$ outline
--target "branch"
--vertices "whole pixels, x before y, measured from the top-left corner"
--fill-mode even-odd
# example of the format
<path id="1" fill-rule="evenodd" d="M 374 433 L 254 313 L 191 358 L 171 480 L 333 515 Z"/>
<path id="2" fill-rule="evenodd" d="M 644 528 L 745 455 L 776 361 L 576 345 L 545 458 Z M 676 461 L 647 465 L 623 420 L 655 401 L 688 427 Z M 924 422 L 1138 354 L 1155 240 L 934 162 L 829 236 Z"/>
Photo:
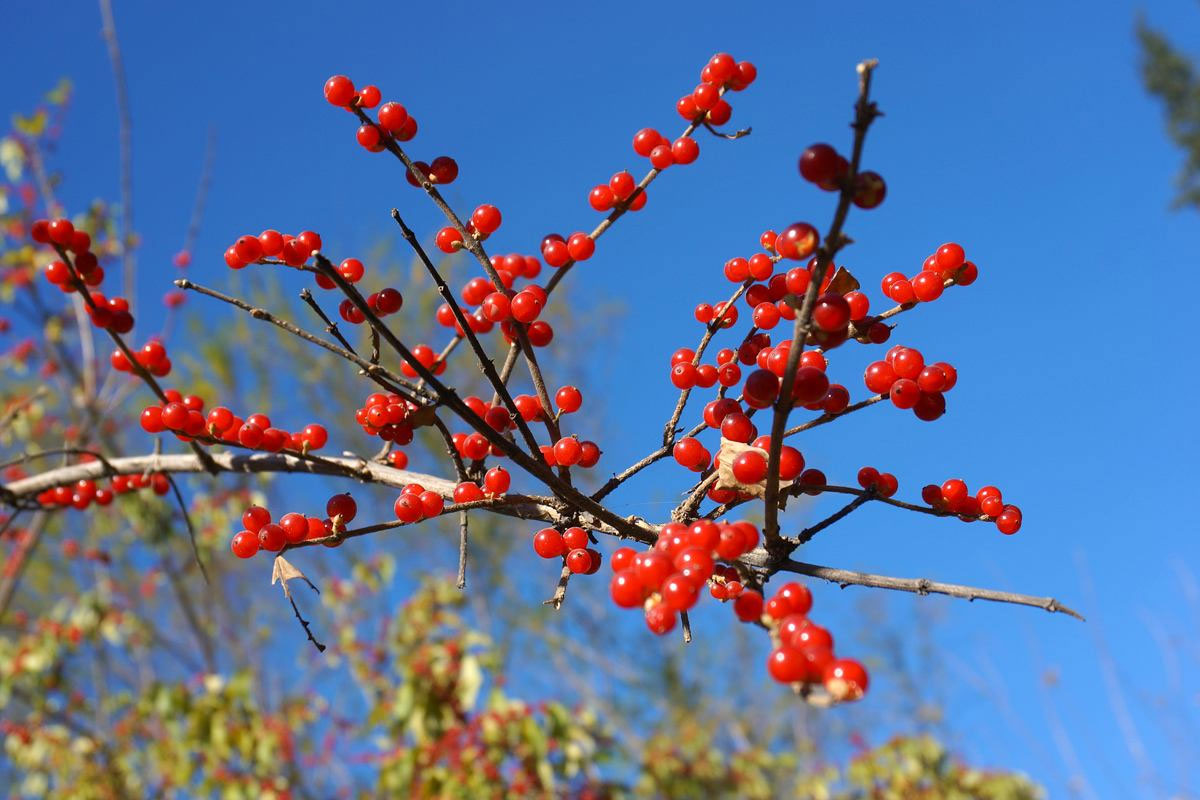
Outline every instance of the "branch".
<path id="1" fill-rule="evenodd" d="M 468 516 L 466 510 L 459 512 L 460 525 L 458 563 L 457 586 L 460 590 L 465 588 L 466 582 L 466 569 L 468 553 Z"/>
<path id="2" fill-rule="evenodd" d="M 293 324 L 274 315 L 264 309 L 257 308 L 241 300 L 184 279 L 174 281 L 176 286 L 218 299 L 246 311 L 252 317 L 272 324 L 304 340 L 317 345 L 353 363 L 378 382 L 381 377 L 389 383 L 388 389 L 408 399 L 417 400 L 412 393 L 418 389 L 401 377 L 378 365 L 374 365 L 349 350 L 336 346 Z"/>
<path id="3" fill-rule="evenodd" d="M 317 460 L 305 460 L 294 454 L 246 453 L 225 452 L 210 454 L 219 471 L 240 474 L 271 473 L 302 473 L 346 478 L 401 489 L 411 483 L 416 483 L 451 499 L 457 482 L 433 475 L 397 469 L 377 462 L 369 462 L 356 457 L 328 457 Z M 48 488 L 105 476 L 141 474 L 150 471 L 165 473 L 195 473 L 207 471 L 195 454 L 183 454 L 145 455 L 112 459 L 106 463 L 91 462 L 58 468 L 3 485 L 3 489 L 14 497 L 32 496 Z M 523 519 L 541 520 L 551 525 L 565 525 L 569 517 L 551 498 L 525 495 L 505 495 L 506 505 L 493 501 L 479 501 L 502 514 Z M 642 529 L 619 517 L 620 526 L 613 526 L 604 519 L 585 511 L 576 512 L 580 524 L 591 530 L 649 543 L 653 542 L 656 530 L 652 525 Z M 378 530 L 395 526 L 399 523 L 386 523 L 371 530 Z M 616 517 L 610 511 L 606 517 Z M 343 536 L 356 533 L 349 530 Z"/>
<path id="4" fill-rule="evenodd" d="M 854 585 L 903 591 L 921 595 L 940 594 L 970 600 L 985 600 L 1041 608 L 1052 613 L 1062 613 L 1083 621 L 1083 617 L 1079 613 L 1050 597 L 1041 597 L 963 585 L 938 582 L 923 578 L 904 578 L 840 569 L 787 559 L 779 565 L 778 570 L 821 579 L 844 587 Z M 743 557 L 743 561 L 758 560 L 764 565 L 768 555 L 760 548 Z"/>
<path id="5" fill-rule="evenodd" d="M 869 98 L 871 75 L 878 62 L 871 58 L 858 64 L 859 94 L 855 109 L 853 150 L 848 171 L 843 183 L 833 221 L 817 254 L 817 262 L 800 308 L 796 315 L 792 345 L 780 385 L 779 395 L 775 403 L 769 445 L 767 476 L 764 499 L 765 511 L 764 537 L 770 547 L 779 549 L 781 542 L 779 534 L 778 515 L 779 466 L 783 435 L 788 415 L 794 406 L 792 395 L 796 373 L 811 325 L 812 312 L 826 271 L 845 241 L 842 231 L 852 201 L 866 133 L 871 123 L 879 113 Z"/>
<path id="6" fill-rule="evenodd" d="M 847 516 L 862 505 L 876 498 L 876 491 L 872 488 L 865 491 L 840 509 L 819 522 L 803 530 L 790 545 L 799 546 L 805 544 L 810 541 L 816 534 Z"/>

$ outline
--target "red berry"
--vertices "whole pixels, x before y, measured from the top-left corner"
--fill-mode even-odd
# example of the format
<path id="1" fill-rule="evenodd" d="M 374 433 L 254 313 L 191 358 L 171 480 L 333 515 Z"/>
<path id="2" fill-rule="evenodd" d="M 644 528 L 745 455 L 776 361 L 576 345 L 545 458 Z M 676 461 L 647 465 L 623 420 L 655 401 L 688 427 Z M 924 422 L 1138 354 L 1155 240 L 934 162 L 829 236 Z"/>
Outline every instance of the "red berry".
<path id="1" fill-rule="evenodd" d="M 800 260 L 810 257 L 819 244 L 819 233 L 811 224 L 800 222 L 791 224 L 781 232 L 775 241 L 775 250 L 781 257 L 793 260 Z"/>
<path id="2" fill-rule="evenodd" d="M 744 452 L 735 458 L 731 466 L 734 477 L 740 484 L 756 484 L 765 479 L 767 470 L 767 461 L 760 453 L 751 450 Z"/>
<path id="3" fill-rule="evenodd" d="M 856 661 L 848 659 L 842 659 L 833 662 L 826 667 L 822 676 L 822 680 L 827 690 L 836 700 L 857 700 L 864 695 L 868 687 L 868 676 L 866 670 Z"/>
<path id="4" fill-rule="evenodd" d="M 812 321 L 823 331 L 840 331 L 846 328 L 851 318 L 850 306 L 844 296 L 833 292 L 827 292 L 819 297 L 812 313 Z"/>
<path id="5" fill-rule="evenodd" d="M 476 208 L 471 216 L 471 222 L 477 232 L 485 236 L 489 235 L 494 232 L 500 227 L 502 218 L 499 209 L 492 205 L 484 204 Z"/>
<path id="6" fill-rule="evenodd" d="M 279 526 L 284 532 L 287 543 L 294 544 L 305 540 L 308 535 L 308 523 L 306 519 L 303 515 L 292 512 L 284 515 L 279 522 Z"/>
<path id="7" fill-rule="evenodd" d="M 697 159 L 699 152 L 699 147 L 695 139 L 688 137 L 682 137 L 675 140 L 671 147 L 671 152 L 674 162 L 680 164 L 689 164 L 693 162 Z"/>
<path id="8" fill-rule="evenodd" d="M 557 530 L 550 528 L 540 530 L 534 537 L 533 542 L 535 552 L 540 556 L 547 559 L 562 556 L 565 552 L 565 546 L 562 535 Z"/>
<path id="9" fill-rule="evenodd" d="M 881 394 L 889 391 L 892 385 L 897 379 L 895 371 L 891 364 L 885 361 L 878 361 L 870 363 L 864 374 L 865 385 L 870 391 Z"/>
<path id="10" fill-rule="evenodd" d="M 579 410 L 582 404 L 582 395 L 579 389 L 574 386 L 569 385 L 560 388 L 555 395 L 555 400 L 556 404 L 563 413 L 573 413 Z"/>
<path id="11" fill-rule="evenodd" d="M 257 535 L 248 531 L 243 530 L 236 534 L 231 541 L 231 550 L 237 557 L 245 559 L 253 556 L 259 551 L 259 543 Z"/>
<path id="12" fill-rule="evenodd" d="M 594 210 L 603 212 L 611 209 L 616 202 L 616 198 L 613 191 L 609 186 L 601 184 L 594 187 L 589 194 L 589 203 Z"/>
<path id="13" fill-rule="evenodd" d="M 670 145 L 664 143 L 657 146 L 652 150 L 649 156 L 652 166 L 657 170 L 662 170 L 667 168 L 675 163 Z"/>
<path id="14" fill-rule="evenodd" d="M 566 563 L 569 570 L 573 573 L 579 574 L 588 572 L 591 568 L 592 564 L 592 558 L 588 551 L 581 548 L 569 550 L 566 559 Z"/>
<path id="15" fill-rule="evenodd" d="M 764 603 L 761 594 L 755 591 L 747 590 L 738 596 L 734 602 L 734 612 L 740 621 L 747 622 L 757 622 L 762 615 Z"/>
<path id="16" fill-rule="evenodd" d="M 400 132 L 408 121 L 409 116 L 404 106 L 395 102 L 389 102 L 381 106 L 378 112 L 378 118 L 380 125 L 390 133 L 394 135 Z"/>
<path id="17" fill-rule="evenodd" d="M 567 250 L 570 258 L 576 261 L 583 261 L 588 259 L 594 254 L 595 248 L 595 242 L 587 233 L 577 232 L 571 236 L 567 243 Z"/>
<path id="18" fill-rule="evenodd" d="M 662 601 L 646 608 L 645 615 L 647 626 L 655 635 L 664 635 L 673 629 L 676 623 L 676 617 L 674 611 L 666 606 Z"/>
<path id="19" fill-rule="evenodd" d="M 819 185 L 832 183 L 839 179 L 838 170 L 839 163 L 837 151 L 829 144 L 814 144 L 806 149 L 801 155 L 798 164 L 799 172 L 804 179 Z"/>
<path id="20" fill-rule="evenodd" d="M 875 208 L 882 203 L 886 196 L 887 189 L 884 180 L 878 173 L 871 171 L 858 173 L 855 183 L 853 201 L 856 206 L 867 210 Z"/>
<path id="21" fill-rule="evenodd" d="M 328 517 L 332 520 L 340 515 L 343 525 L 353 520 L 357 512 L 357 505 L 349 493 L 345 493 L 332 496 L 327 503 L 326 510 Z"/>
<path id="22" fill-rule="evenodd" d="M 644 128 L 637 132 L 633 140 L 633 148 L 639 156 L 648 157 L 653 149 L 662 144 L 663 138 L 658 132 L 650 128 Z"/>
<path id="23" fill-rule="evenodd" d="M 916 299 L 922 302 L 930 302 L 939 298 L 944 290 L 943 278 L 940 273 L 929 271 L 921 271 L 911 282 L 914 295 Z"/>
<path id="24" fill-rule="evenodd" d="M 283 549 L 287 542 L 287 538 L 285 532 L 279 525 L 273 523 L 269 523 L 262 526 L 258 532 L 258 541 L 260 549 L 272 552 L 277 552 Z"/>
<path id="25" fill-rule="evenodd" d="M 347 106 L 354 100 L 355 90 L 353 83 L 348 77 L 341 75 L 335 75 L 327 80 L 324 86 L 324 94 L 327 101 L 333 105 L 342 107 Z"/>

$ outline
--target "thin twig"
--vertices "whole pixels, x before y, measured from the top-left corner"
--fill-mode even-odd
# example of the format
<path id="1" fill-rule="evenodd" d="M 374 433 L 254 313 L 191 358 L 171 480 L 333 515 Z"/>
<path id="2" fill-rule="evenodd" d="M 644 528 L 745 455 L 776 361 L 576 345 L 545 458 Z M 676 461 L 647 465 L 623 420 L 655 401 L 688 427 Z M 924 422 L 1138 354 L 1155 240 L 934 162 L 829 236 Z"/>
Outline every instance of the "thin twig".
<path id="1" fill-rule="evenodd" d="M 192 520 L 177 482 L 169 473 L 166 477 L 176 499 L 187 528 L 193 557 L 206 584 L 210 584 L 209 575 L 199 553 L 195 528 Z"/>
<path id="2" fill-rule="evenodd" d="M 132 122 L 125 71 L 114 19 L 111 0 L 99 0 L 102 22 L 102 33 L 106 42 L 114 79 L 117 100 L 119 131 L 121 213 L 121 252 L 123 267 L 123 291 L 132 311 L 135 306 L 136 278 L 136 263 L 133 251 L 134 224 L 133 203 Z"/>
<path id="3" fill-rule="evenodd" d="M 49 519 L 47 513 L 39 512 L 33 516 L 25 530 L 24 536 L 20 543 L 9 556 L 4 575 L 0 582 L 0 620 L 3 620 L 14 597 L 18 583 L 35 550 L 39 545 Z M 12 519 L 16 518 L 15 513 Z"/>
<path id="4" fill-rule="evenodd" d="M 303 618 L 293 597 L 289 596 L 287 598 L 293 609 L 295 617 L 299 621 L 303 628 L 309 641 L 311 641 L 318 651 L 323 653 L 326 649 L 325 645 L 316 639 L 311 629 L 309 621 Z"/>
<path id="5" fill-rule="evenodd" d="M 342 334 L 337 323 L 333 321 L 320 306 L 315 299 L 309 289 L 305 288 L 300 293 L 300 297 L 326 325 L 325 330 L 337 340 L 345 350 L 356 355 L 356 350 Z"/>
<path id="6" fill-rule="evenodd" d="M 868 489 L 840 509 L 819 522 L 804 529 L 791 543 L 797 546 L 805 544 L 810 541 L 816 534 L 844 518 L 857 509 L 877 496 L 874 489 Z"/>

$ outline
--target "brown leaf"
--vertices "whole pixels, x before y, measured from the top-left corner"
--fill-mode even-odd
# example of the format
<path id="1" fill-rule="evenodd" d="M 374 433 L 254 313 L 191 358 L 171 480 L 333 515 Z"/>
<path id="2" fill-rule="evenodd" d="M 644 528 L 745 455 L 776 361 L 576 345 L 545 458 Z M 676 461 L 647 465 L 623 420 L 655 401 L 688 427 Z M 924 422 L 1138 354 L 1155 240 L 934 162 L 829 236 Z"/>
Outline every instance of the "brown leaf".
<path id="1" fill-rule="evenodd" d="M 848 292 L 860 289 L 860 284 L 849 271 L 844 267 L 838 267 L 828 287 L 828 291 L 844 295 Z"/>
<path id="2" fill-rule="evenodd" d="M 288 582 L 293 579 L 300 579 L 309 585 L 315 592 L 320 593 L 319 589 L 297 568 L 281 555 L 275 558 L 273 566 L 271 584 L 279 582 L 286 598 L 291 599 Z"/>

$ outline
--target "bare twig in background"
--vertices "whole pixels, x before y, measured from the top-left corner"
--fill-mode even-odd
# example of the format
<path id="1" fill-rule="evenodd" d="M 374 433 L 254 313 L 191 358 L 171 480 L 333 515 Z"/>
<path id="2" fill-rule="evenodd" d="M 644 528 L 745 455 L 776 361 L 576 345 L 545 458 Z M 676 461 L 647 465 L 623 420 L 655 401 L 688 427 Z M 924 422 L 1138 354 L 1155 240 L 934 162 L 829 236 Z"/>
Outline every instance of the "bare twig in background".
<path id="1" fill-rule="evenodd" d="M 123 292 L 129 303 L 131 311 L 135 306 L 136 284 L 136 259 L 133 251 L 134 225 L 134 198 L 132 164 L 132 123 L 126 76 L 113 13 L 111 0 L 98 0 L 103 23 L 102 32 L 106 43 L 113 72 L 117 102 L 119 131 L 121 215 L 120 235 L 123 270 Z"/>

